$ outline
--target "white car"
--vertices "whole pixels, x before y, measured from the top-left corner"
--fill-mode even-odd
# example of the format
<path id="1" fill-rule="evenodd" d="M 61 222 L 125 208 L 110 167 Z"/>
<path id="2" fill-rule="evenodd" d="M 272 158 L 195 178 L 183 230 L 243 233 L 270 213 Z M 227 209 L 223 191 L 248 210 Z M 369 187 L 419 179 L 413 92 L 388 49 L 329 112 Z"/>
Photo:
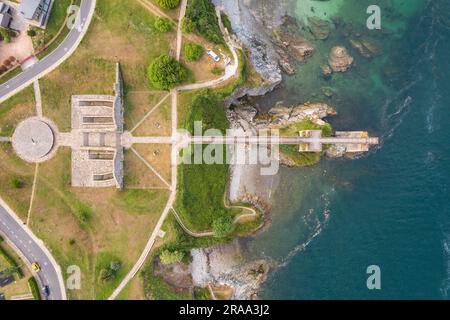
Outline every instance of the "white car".
<path id="1" fill-rule="evenodd" d="M 220 57 L 213 51 L 212 50 L 208 50 L 207 53 L 215 62 L 219 62 L 220 61 Z"/>

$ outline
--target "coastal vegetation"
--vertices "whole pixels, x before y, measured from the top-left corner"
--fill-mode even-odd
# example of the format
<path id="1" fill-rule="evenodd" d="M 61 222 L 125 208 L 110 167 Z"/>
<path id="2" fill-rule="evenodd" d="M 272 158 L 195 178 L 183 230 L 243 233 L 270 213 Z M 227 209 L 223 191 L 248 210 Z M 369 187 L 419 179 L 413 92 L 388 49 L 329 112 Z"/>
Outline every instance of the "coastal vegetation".
<path id="1" fill-rule="evenodd" d="M 194 43 L 186 43 L 184 46 L 184 54 L 187 60 L 190 61 L 196 61 L 200 59 L 204 53 L 204 49 L 201 45 Z"/>
<path id="2" fill-rule="evenodd" d="M 178 263 L 182 261 L 184 257 L 184 253 L 181 251 L 174 250 L 172 251 L 165 249 L 160 253 L 159 258 L 162 264 L 169 265 L 169 264 Z"/>
<path id="3" fill-rule="evenodd" d="M 190 0 L 188 4 L 185 17 L 182 23 L 182 27 L 183 31 L 187 33 L 192 32 L 196 32 L 202 36 L 207 40 L 215 44 L 225 44 L 225 42 L 218 23 L 218 19 L 215 13 L 215 8 L 213 4 L 208 0 Z"/>
<path id="4" fill-rule="evenodd" d="M 154 24 L 154 26 L 157 31 L 161 33 L 165 33 L 171 31 L 172 29 L 172 23 L 169 19 L 161 17 L 156 17 Z"/>
<path id="5" fill-rule="evenodd" d="M 283 155 L 288 158 L 288 159 L 293 165 L 301 167 L 314 165 L 320 162 L 321 157 L 321 153 L 313 152 L 299 152 L 299 146 L 295 145 L 281 145 L 280 150 Z M 323 137 L 330 137 L 332 134 L 332 129 L 331 125 L 327 123 L 323 125 L 316 124 L 310 120 L 304 120 L 299 122 L 291 124 L 288 126 L 280 129 L 280 135 L 285 136 L 295 136 L 299 134 L 299 131 L 308 130 L 322 130 Z"/>
<path id="6" fill-rule="evenodd" d="M 41 300 L 41 295 L 39 289 L 39 287 L 35 278 L 34 277 L 30 277 L 28 281 L 29 289 L 30 287 L 31 293 L 32 295 L 34 300 Z"/>
<path id="7" fill-rule="evenodd" d="M 168 55 L 161 55 L 154 60 L 150 65 L 148 69 L 148 78 L 152 87 L 163 90 L 167 90 L 171 89 L 175 87 L 184 81 L 188 76 L 188 72 L 185 66 L 172 57 Z"/>
<path id="8" fill-rule="evenodd" d="M 157 0 L 158 5 L 162 8 L 165 9 L 173 9 L 179 6 L 180 0 Z"/>

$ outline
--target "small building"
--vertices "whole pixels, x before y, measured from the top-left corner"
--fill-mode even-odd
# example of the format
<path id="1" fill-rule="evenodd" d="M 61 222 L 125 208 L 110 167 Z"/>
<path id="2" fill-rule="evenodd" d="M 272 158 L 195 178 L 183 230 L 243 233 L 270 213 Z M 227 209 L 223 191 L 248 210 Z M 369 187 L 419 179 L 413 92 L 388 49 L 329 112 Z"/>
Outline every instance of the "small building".
<path id="1" fill-rule="evenodd" d="M 19 7 L 18 11 L 20 15 L 26 19 L 29 23 L 33 25 L 41 28 L 45 28 L 49 19 L 54 0 L 22 0 Z"/>
<path id="2" fill-rule="evenodd" d="M 8 5 L 2 2 L 0 2 L 0 27 L 7 29 L 9 29 L 12 19 L 11 11 L 11 7 Z"/>

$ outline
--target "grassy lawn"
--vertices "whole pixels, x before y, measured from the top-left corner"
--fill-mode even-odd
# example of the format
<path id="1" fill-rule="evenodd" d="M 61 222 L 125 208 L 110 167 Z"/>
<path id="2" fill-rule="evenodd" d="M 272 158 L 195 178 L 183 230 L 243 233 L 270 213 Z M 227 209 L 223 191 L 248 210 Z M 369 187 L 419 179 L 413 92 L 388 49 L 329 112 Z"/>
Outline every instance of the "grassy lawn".
<path id="1" fill-rule="evenodd" d="M 169 96 L 156 110 L 153 111 L 151 115 L 146 118 L 144 122 L 133 132 L 133 135 L 138 136 L 170 136 L 172 128 L 171 127 L 171 100 Z"/>
<path id="2" fill-rule="evenodd" d="M 70 298 L 85 299 L 103 299 L 108 297 L 117 283 L 132 266 L 137 259 L 158 219 L 167 200 L 168 192 L 164 191 L 138 190 L 126 190 L 122 192 L 112 188 L 95 190 L 71 188 L 70 183 L 70 150 L 60 150 L 57 156 L 47 163 L 41 165 L 35 200 L 32 215 L 32 228 L 40 238 L 44 240 L 62 267 L 63 271 L 70 265 L 78 265 L 82 271 L 82 290 L 69 292 Z M 99 278 L 99 272 L 107 262 L 113 258 L 118 260 L 123 264 L 113 280 L 103 281 Z M 89 212 L 88 217 L 80 220 L 80 212 Z"/>
<path id="3" fill-rule="evenodd" d="M 21 219 L 26 219 L 31 195 L 31 191 L 34 174 L 34 166 L 21 161 L 14 152 L 10 143 L 0 143 L 0 195 L 16 212 Z M 36 116 L 34 97 L 32 86 L 19 93 L 0 105 L 0 136 L 12 136 L 15 128 L 19 122 L 31 116 Z M 14 181 L 19 181 L 20 185 L 14 185 Z"/>
<path id="4" fill-rule="evenodd" d="M 321 157 L 321 153 L 303 152 L 299 152 L 299 146 L 295 145 L 280 145 L 280 151 L 292 161 L 297 166 L 311 166 L 316 164 L 320 161 Z M 280 129 L 280 135 L 285 136 L 297 136 L 299 133 L 299 131 L 308 130 L 322 130 L 323 136 L 328 137 L 332 135 L 332 130 L 331 125 L 327 124 L 323 126 L 318 125 L 309 120 L 305 120 L 300 122 L 292 124 L 284 128 Z"/>
<path id="5" fill-rule="evenodd" d="M 194 230 L 198 230 L 202 231 L 211 229 L 213 221 L 218 218 L 225 215 L 237 215 L 241 210 L 229 210 L 224 207 L 224 196 L 228 179 L 228 164 L 215 164 L 211 165 L 205 164 L 183 164 L 179 166 L 178 193 L 176 204 L 177 211 L 182 217 L 185 224 Z M 202 91 L 194 97 L 187 111 L 187 115 L 184 126 L 187 130 L 193 133 L 194 121 L 202 121 L 204 131 L 212 128 L 221 130 L 223 133 L 228 128 L 228 124 L 223 107 L 223 97 L 213 91 Z"/>
<path id="6" fill-rule="evenodd" d="M 19 122 L 31 116 L 36 116 L 34 94 L 33 87 L 29 86 L 24 90 L 21 93 L 17 94 L 6 101 L 0 104 L 0 136 L 12 136 L 14 129 Z"/>
<path id="7" fill-rule="evenodd" d="M 132 130 L 147 113 L 151 110 L 168 94 L 167 92 L 149 91 L 129 91 L 125 98 L 125 105 L 126 105 L 124 117 L 125 119 L 125 130 Z M 170 97 L 168 97 L 166 101 L 170 101 Z M 152 116 L 153 118 L 154 112 Z"/>

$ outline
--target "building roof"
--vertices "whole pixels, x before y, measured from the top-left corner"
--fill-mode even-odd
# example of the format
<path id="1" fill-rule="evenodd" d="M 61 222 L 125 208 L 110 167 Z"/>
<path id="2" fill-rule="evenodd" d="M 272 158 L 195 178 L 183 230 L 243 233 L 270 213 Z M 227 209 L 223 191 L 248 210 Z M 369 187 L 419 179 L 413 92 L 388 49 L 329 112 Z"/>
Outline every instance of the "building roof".
<path id="1" fill-rule="evenodd" d="M 11 22 L 12 16 L 8 13 L 0 13 L 0 27 L 7 28 L 9 28 Z"/>
<path id="2" fill-rule="evenodd" d="M 41 3 L 41 0 L 24 0 L 20 3 L 19 10 L 20 14 L 24 16 L 27 19 L 34 19 L 34 16 L 36 11 Z"/>

